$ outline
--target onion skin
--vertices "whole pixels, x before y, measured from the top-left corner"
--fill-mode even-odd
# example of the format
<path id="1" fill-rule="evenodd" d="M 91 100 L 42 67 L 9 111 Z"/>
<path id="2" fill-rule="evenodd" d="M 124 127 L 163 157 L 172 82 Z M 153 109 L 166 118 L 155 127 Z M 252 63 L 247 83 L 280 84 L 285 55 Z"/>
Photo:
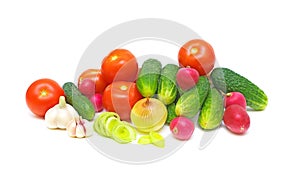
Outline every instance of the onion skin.
<path id="1" fill-rule="evenodd" d="M 167 109 L 163 103 L 159 100 L 154 98 L 144 98 L 140 100 L 133 106 L 133 107 L 131 111 L 131 120 L 134 125 L 136 129 L 142 132 L 146 132 L 157 131 L 161 129 L 165 123 L 167 118 Z"/>

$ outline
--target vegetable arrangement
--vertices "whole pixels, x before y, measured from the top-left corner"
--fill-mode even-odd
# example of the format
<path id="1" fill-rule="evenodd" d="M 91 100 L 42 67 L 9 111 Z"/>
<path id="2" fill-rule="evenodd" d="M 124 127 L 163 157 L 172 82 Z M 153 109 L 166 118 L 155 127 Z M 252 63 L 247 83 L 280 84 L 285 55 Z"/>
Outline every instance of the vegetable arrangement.
<path id="1" fill-rule="evenodd" d="M 169 126 L 169 130 L 173 137 L 181 141 L 189 140 L 193 135 L 194 129 L 198 127 L 207 131 L 221 127 L 222 123 L 231 132 L 237 134 L 245 134 L 250 126 L 250 117 L 247 111 L 247 106 L 254 110 L 261 111 L 265 109 L 268 103 L 268 99 L 264 91 L 248 79 L 228 68 L 215 67 L 215 55 L 212 46 L 207 42 L 201 39 L 194 39 L 187 42 L 178 50 L 178 64 L 168 64 L 164 65 L 157 59 L 148 59 L 139 65 L 136 58 L 128 49 L 115 49 L 104 58 L 101 65 L 101 69 L 86 69 L 78 78 L 77 84 L 68 81 L 61 86 L 52 79 L 41 79 L 34 82 L 30 85 L 26 93 L 26 102 L 32 113 L 45 119 L 46 126 L 50 129 L 66 129 L 70 137 L 82 138 L 91 136 L 93 130 L 101 138 L 109 138 L 121 144 L 130 143 L 135 143 L 143 145 L 152 144 L 161 148 L 165 147 L 165 141 L 160 132 L 164 126 Z M 93 123 L 93 128 L 89 129 L 86 123 Z M 197 118 L 197 122 L 192 121 Z"/>

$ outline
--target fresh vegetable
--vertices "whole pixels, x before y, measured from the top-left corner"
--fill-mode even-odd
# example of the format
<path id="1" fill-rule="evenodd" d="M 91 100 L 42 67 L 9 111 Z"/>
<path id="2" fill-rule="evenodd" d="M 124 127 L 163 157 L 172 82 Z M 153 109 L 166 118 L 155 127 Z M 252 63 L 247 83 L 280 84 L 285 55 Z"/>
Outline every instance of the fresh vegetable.
<path id="1" fill-rule="evenodd" d="M 152 144 L 158 147 L 162 147 L 161 148 L 165 147 L 165 141 L 163 137 L 163 136 L 158 133 L 154 131 L 152 131 L 147 135 L 145 135 L 141 136 L 138 140 L 138 144 L 146 145 L 147 144 Z"/>
<path id="2" fill-rule="evenodd" d="M 197 83 L 199 79 L 199 74 L 197 70 L 193 68 L 189 67 L 185 67 L 187 68 L 180 68 L 177 73 L 176 76 L 176 80 L 179 87 L 180 88 L 184 91 L 186 91 L 194 87 Z"/>
<path id="3" fill-rule="evenodd" d="M 247 105 L 255 110 L 264 110 L 266 107 L 268 103 L 268 98 L 264 91 L 262 90 L 256 85 L 246 78 L 239 74 L 227 68 L 216 68 L 212 71 L 210 76 L 215 87 L 225 93 L 234 92 L 239 92 L 243 94 L 245 96 Z"/>
<path id="4" fill-rule="evenodd" d="M 120 116 L 122 120 L 130 121 L 130 113 L 133 106 L 138 100 L 142 99 L 142 96 L 138 90 L 135 83 L 131 82 L 121 81 L 115 81 L 106 87 L 102 97 L 103 107 L 108 111 L 112 112 L 116 112 Z"/>
<path id="5" fill-rule="evenodd" d="M 177 117 L 172 120 L 170 124 L 170 129 L 174 137 L 180 140 L 188 140 L 192 136 L 195 127 L 193 121 L 189 119 L 184 117 Z"/>
<path id="6" fill-rule="evenodd" d="M 226 127 L 228 129 L 232 132 L 236 134 L 243 134 L 247 131 L 250 126 L 250 118 L 246 110 L 242 106 L 235 104 L 233 104 L 226 108 L 224 113 L 223 120 Z"/>
<path id="7" fill-rule="evenodd" d="M 119 143 L 127 143 L 131 142 L 136 139 L 136 130 L 132 127 L 128 125 L 124 124 L 120 124 L 114 128 L 112 132 L 112 138 Z"/>
<path id="8" fill-rule="evenodd" d="M 161 72 L 160 79 L 158 83 L 157 98 L 161 101 L 166 105 L 168 105 L 174 102 L 177 96 L 177 92 L 176 75 L 179 68 L 177 65 L 173 64 L 168 64 L 164 66 Z"/>
<path id="9" fill-rule="evenodd" d="M 139 91 L 142 95 L 144 97 L 149 97 L 147 98 L 153 97 L 157 90 L 158 86 L 158 82 L 160 77 L 162 67 L 161 62 L 155 59 L 147 59 L 142 65 L 142 67 L 138 75 L 138 77 L 136 81 L 137 87 Z"/>
<path id="10" fill-rule="evenodd" d="M 51 129 L 66 129 L 66 127 L 70 121 L 80 118 L 76 110 L 70 105 L 66 103 L 65 98 L 64 96 L 60 96 L 59 99 L 59 103 L 53 107 L 48 110 L 45 115 L 45 122 L 47 127 Z"/>
<path id="11" fill-rule="evenodd" d="M 245 109 L 246 109 L 247 103 L 246 105 L 246 100 L 243 94 L 239 92 L 231 92 L 226 94 L 224 100 L 224 104 L 225 108 L 226 108 L 231 105 L 235 104 L 239 105 Z"/>
<path id="12" fill-rule="evenodd" d="M 193 118 L 198 112 L 202 106 L 206 98 L 210 87 L 209 82 L 207 78 L 201 75 L 195 87 L 183 93 L 178 100 L 176 104 L 175 111 L 175 112 L 177 116 L 181 116 L 189 118 Z"/>
<path id="13" fill-rule="evenodd" d="M 200 108 L 200 103 L 197 88 L 193 88 L 184 93 L 183 94 L 178 100 L 175 107 L 175 112 L 177 116 L 181 116 L 185 117 L 190 118 L 194 117 L 198 112 Z"/>
<path id="14" fill-rule="evenodd" d="M 165 123 L 167 118 L 167 110 L 165 106 L 162 102 L 157 99 L 153 98 L 144 98 L 140 100 L 133 106 L 131 113 L 131 120 L 134 125 L 136 129 L 142 132 L 146 132 L 157 131 L 161 129 Z"/>
<path id="15" fill-rule="evenodd" d="M 204 103 L 204 102 L 206 99 L 210 89 L 210 84 L 208 78 L 205 76 L 200 76 L 199 79 L 198 84 L 197 82 L 196 86 L 198 93 L 198 95 L 200 103 L 200 109 L 201 109 Z"/>
<path id="16" fill-rule="evenodd" d="M 82 82 L 86 79 L 90 79 L 90 80 L 94 81 L 95 85 L 95 92 L 92 94 L 98 93 L 102 94 L 105 88 L 108 84 L 104 79 L 100 69 L 88 69 L 84 71 L 80 74 L 80 75 L 78 79 L 77 86 L 80 87 Z"/>
<path id="17" fill-rule="evenodd" d="M 89 120 L 93 120 L 93 119 L 95 115 L 95 110 L 93 105 L 89 99 L 80 92 L 74 83 L 70 82 L 66 82 L 63 86 L 63 90 L 64 90 L 67 102 L 73 106 L 74 108 L 83 119 Z"/>
<path id="18" fill-rule="evenodd" d="M 28 87 L 28 88 L 26 92 L 26 103 L 28 107 L 31 111 L 34 114 L 41 117 L 44 117 L 46 112 L 48 110 L 59 102 L 59 97 L 64 95 L 64 92 L 60 85 L 55 81 L 51 79 L 40 79 L 35 81 Z"/>
<path id="19" fill-rule="evenodd" d="M 213 68 L 216 60 L 213 48 L 212 47 L 209 43 L 201 39 L 194 39 L 187 42 L 180 48 L 178 56 L 178 60 L 181 67 L 186 67 L 188 66 L 194 68 L 198 71 L 200 75 L 207 75 Z"/>
<path id="20" fill-rule="evenodd" d="M 112 135 L 112 131 L 114 127 L 121 123 L 120 118 L 120 117 L 117 113 L 111 112 L 103 112 L 96 118 L 93 127 L 94 129 L 99 135 L 107 137 L 111 137 Z"/>
<path id="21" fill-rule="evenodd" d="M 158 147 L 164 148 L 165 146 L 165 141 L 162 135 L 161 136 L 158 132 L 152 131 L 150 131 L 149 135 L 150 137 L 151 143 Z"/>
<path id="22" fill-rule="evenodd" d="M 133 82 L 136 80 L 138 72 L 138 64 L 136 59 L 134 55 L 129 51 L 125 49 L 115 49 L 106 56 L 103 60 L 101 66 L 101 70 L 104 80 L 109 84 L 115 81 L 128 81 Z"/>
<path id="23" fill-rule="evenodd" d="M 115 140 L 116 142 L 121 143 L 128 143 L 134 141 L 136 138 L 137 133 L 136 131 L 130 124 L 120 120 L 120 116 L 116 113 L 112 112 L 102 112 L 96 119 L 93 126 L 94 130 L 100 135 L 102 136 L 111 138 Z"/>
<path id="24" fill-rule="evenodd" d="M 103 110 L 102 99 L 102 95 L 99 93 L 94 94 L 92 97 L 89 98 L 89 99 L 93 105 L 95 110 L 95 112 L 101 112 Z"/>
<path id="25" fill-rule="evenodd" d="M 150 135 L 144 135 L 139 138 L 137 143 L 140 144 L 144 145 L 153 143 L 151 141 Z"/>
<path id="26" fill-rule="evenodd" d="M 166 124 L 170 124 L 170 123 L 173 119 L 177 117 L 175 110 L 176 106 L 176 105 L 177 104 L 173 103 L 169 105 L 168 104 L 167 109 L 168 114 L 167 117 Z"/>
<path id="27" fill-rule="evenodd" d="M 89 97 L 93 96 L 95 93 L 95 88 L 96 86 L 94 81 L 90 79 L 85 79 L 79 84 L 78 88 L 81 93 L 86 96 Z"/>
<path id="28" fill-rule="evenodd" d="M 68 124 L 66 128 L 67 131 L 69 136 L 75 138 L 84 138 L 92 135 L 92 129 L 90 129 L 86 124 L 88 123 L 81 117 L 74 119 L 68 123 Z"/>
<path id="29" fill-rule="evenodd" d="M 199 124 L 202 129 L 209 130 L 215 129 L 215 128 L 219 127 L 222 121 L 224 109 L 223 100 L 222 96 L 218 91 L 217 89 L 213 88 L 209 91 L 209 93 L 205 101 L 199 116 L 198 119 Z"/>

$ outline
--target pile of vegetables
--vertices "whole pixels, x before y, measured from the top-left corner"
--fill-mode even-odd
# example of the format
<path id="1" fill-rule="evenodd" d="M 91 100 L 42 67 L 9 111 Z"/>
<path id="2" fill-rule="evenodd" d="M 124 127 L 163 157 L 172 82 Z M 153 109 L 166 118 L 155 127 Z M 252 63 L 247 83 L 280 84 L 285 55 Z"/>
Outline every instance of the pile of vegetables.
<path id="1" fill-rule="evenodd" d="M 70 137 L 82 138 L 91 136 L 93 130 L 101 138 L 110 138 L 119 143 L 153 144 L 158 147 L 165 147 L 164 137 L 159 133 L 164 126 L 169 126 L 170 133 L 177 139 L 183 141 L 190 139 L 193 135 L 194 129 L 198 127 L 207 131 L 221 127 L 223 123 L 228 130 L 236 134 L 245 134 L 250 126 L 250 117 L 247 111 L 247 106 L 258 111 L 264 110 L 268 103 L 267 95 L 255 84 L 243 76 L 227 68 L 215 67 L 215 55 L 212 46 L 202 39 L 194 39 L 185 43 L 180 49 L 178 55 L 178 64 L 168 64 L 164 65 L 157 59 L 148 59 L 139 65 L 136 58 L 128 49 L 116 49 L 112 51 L 102 60 L 100 69 L 88 69 L 81 73 L 76 84 L 72 82 L 66 82 L 61 86 L 52 79 L 40 79 L 32 83 L 26 91 L 26 102 L 32 113 L 45 119 L 46 126 L 50 129 L 66 129 Z M 93 123 L 92 129 L 88 127 L 86 123 Z M 197 122 L 192 121 L 197 118 Z"/>

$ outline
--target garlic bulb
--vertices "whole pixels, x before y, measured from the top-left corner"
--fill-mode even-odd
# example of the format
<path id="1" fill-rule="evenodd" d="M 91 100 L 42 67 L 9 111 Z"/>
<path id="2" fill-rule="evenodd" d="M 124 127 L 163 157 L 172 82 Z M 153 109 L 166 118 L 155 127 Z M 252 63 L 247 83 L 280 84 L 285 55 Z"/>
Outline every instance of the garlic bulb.
<path id="1" fill-rule="evenodd" d="M 68 135 L 71 137 L 78 138 L 82 138 L 87 137 L 92 135 L 92 131 L 91 126 L 88 126 L 88 122 L 83 119 L 82 118 L 82 117 L 77 118 L 79 119 L 75 119 L 68 123 L 67 128 Z"/>
<path id="2" fill-rule="evenodd" d="M 67 126 L 69 122 L 75 119 L 78 119 L 79 117 L 79 116 L 76 110 L 70 105 L 66 103 L 65 98 L 64 96 L 60 96 L 59 100 L 59 104 L 58 104 L 51 108 L 46 112 L 45 117 L 46 126 L 51 129 L 66 129 Z"/>

